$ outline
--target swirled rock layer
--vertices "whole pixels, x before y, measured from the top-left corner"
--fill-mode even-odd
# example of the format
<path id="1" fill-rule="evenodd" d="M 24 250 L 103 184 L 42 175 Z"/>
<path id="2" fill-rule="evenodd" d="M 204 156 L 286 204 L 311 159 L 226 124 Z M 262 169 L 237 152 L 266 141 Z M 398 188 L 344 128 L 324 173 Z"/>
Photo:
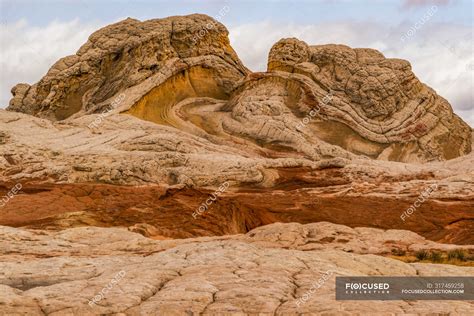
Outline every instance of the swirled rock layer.
<path id="1" fill-rule="evenodd" d="M 374 49 L 355 49 L 342 45 L 328 45 L 310 46 L 296 39 L 282 39 L 273 46 L 269 54 L 268 71 L 264 73 L 251 73 L 241 62 L 229 43 L 228 32 L 223 25 L 202 14 L 144 21 L 129 19 L 106 27 L 94 33 L 75 55 L 60 59 L 39 82 L 33 85 L 19 84 L 12 89 L 13 96 L 8 109 L 58 121 L 83 117 L 96 113 L 120 113 L 130 115 L 194 135 L 218 145 L 226 144 L 255 156 L 276 157 L 300 157 L 315 161 L 336 157 L 350 159 L 358 155 L 374 159 L 415 163 L 448 160 L 471 152 L 471 129 L 453 112 L 449 102 L 417 79 L 408 61 L 386 58 Z"/>

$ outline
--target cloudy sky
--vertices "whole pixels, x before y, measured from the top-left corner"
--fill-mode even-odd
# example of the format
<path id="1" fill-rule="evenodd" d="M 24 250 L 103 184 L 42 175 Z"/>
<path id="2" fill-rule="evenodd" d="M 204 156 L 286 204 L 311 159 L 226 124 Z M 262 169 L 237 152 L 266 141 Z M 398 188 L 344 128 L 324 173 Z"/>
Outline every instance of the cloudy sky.
<path id="1" fill-rule="evenodd" d="M 6 107 L 10 98 L 10 88 L 19 82 L 34 83 L 40 79 L 54 62 L 61 57 L 75 53 L 94 30 L 130 16 L 141 20 L 194 13 L 204 13 L 217 18 L 229 28 L 231 43 L 247 67 L 255 71 L 265 69 L 268 51 L 275 42 L 284 37 L 296 37 L 310 44 L 339 43 L 355 47 L 368 47 L 378 49 L 388 57 L 395 57 L 409 60 L 416 75 L 448 100 L 460 116 L 474 127 L 473 79 L 474 71 L 473 22 L 474 0 L 314 0 L 269 0 L 265 1 L 225 0 L 190 0 L 186 1 L 170 0 L 155 1 L 149 0 L 105 0 L 101 1 L 85 0 L 0 0 L 0 65 L 1 69 L 0 86 L 0 108 Z"/>

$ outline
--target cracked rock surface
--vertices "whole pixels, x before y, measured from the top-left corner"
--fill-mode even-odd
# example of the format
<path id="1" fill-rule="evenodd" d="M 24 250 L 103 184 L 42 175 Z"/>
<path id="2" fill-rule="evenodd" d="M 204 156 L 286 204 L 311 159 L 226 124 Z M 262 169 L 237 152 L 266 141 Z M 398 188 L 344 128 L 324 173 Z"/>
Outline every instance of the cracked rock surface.
<path id="1" fill-rule="evenodd" d="M 270 225 L 258 228 L 244 235 L 160 241 L 150 239 L 124 229 L 85 227 L 53 232 L 0 227 L 0 308 L 3 315 L 118 315 L 249 314 L 274 315 L 330 313 L 334 314 L 371 313 L 376 309 L 379 314 L 430 313 L 468 314 L 474 307 L 470 301 L 374 301 L 368 302 L 334 301 L 335 277 L 360 275 L 441 276 L 445 275 L 458 276 L 474 275 L 474 268 L 435 264 L 407 263 L 381 256 L 393 247 L 409 246 L 413 249 L 454 249 L 459 246 L 432 243 L 413 233 L 405 231 L 360 228 L 352 229 L 345 226 L 323 222 L 304 225 L 294 223 Z M 324 274 L 330 277 L 317 291 L 313 290 L 306 301 L 297 303 Z M 100 300 L 88 303 L 106 287 Z"/>

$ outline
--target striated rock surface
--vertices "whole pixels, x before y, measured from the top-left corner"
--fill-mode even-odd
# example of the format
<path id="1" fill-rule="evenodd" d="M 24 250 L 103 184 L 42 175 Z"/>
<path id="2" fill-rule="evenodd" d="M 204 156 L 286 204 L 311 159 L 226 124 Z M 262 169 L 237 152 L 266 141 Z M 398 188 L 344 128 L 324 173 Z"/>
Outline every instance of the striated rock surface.
<path id="1" fill-rule="evenodd" d="M 208 95 L 214 97 L 222 97 L 229 93 L 235 83 L 248 72 L 230 46 L 226 28 L 206 15 L 193 15 L 150 20 L 143 22 L 130 18 L 103 28 L 91 35 L 87 43 L 82 46 L 75 55 L 65 57 L 56 62 L 42 79 L 35 85 L 19 84 L 12 89 L 13 98 L 8 109 L 54 120 L 62 120 L 71 116 L 105 110 L 109 110 L 141 100 L 144 95 L 150 92 L 154 94 L 158 93 L 154 88 L 161 85 L 167 86 L 164 98 L 176 99 L 198 95 Z M 205 33 L 196 40 L 195 36 L 200 34 Z"/>
<path id="2" fill-rule="evenodd" d="M 379 52 L 371 49 L 353 49 L 343 45 L 310 46 L 296 39 L 284 39 L 275 44 L 269 54 L 268 73 L 250 73 L 242 64 L 230 45 L 225 27 L 203 14 L 142 21 L 130 19 L 108 26 L 94 33 L 76 54 L 59 60 L 40 81 L 32 86 L 20 84 L 12 89 L 13 98 L 8 109 L 54 120 L 72 119 L 99 112 L 130 114 L 142 119 L 174 128 L 221 145 L 225 143 L 255 155 L 297 157 L 305 157 L 312 160 L 340 157 L 351 159 L 355 154 L 376 159 L 406 162 L 442 161 L 465 155 L 471 151 L 471 128 L 454 114 L 448 102 L 416 78 L 407 60 L 387 59 Z"/>
<path id="3" fill-rule="evenodd" d="M 392 230 L 386 231 L 362 228 L 353 229 L 328 223 L 302 225 L 293 223 L 268 225 L 252 231 L 245 235 L 192 239 L 155 241 L 125 230 L 116 228 L 77 228 L 55 233 L 0 227 L 0 304 L 2 313 L 8 315 L 108 315 L 117 314 L 124 315 L 243 314 L 286 315 L 327 313 L 340 315 L 369 314 L 376 310 L 379 315 L 409 314 L 469 314 L 474 307 L 471 301 L 335 301 L 335 277 L 363 275 L 436 276 L 461 276 L 474 275 L 474 267 L 466 267 L 420 263 L 407 263 L 381 256 L 393 249 L 447 249 L 446 245 L 430 243 L 414 233 Z M 324 276 L 326 280 L 317 290 L 308 291 Z M 307 300 L 300 300 L 306 294 Z"/>
<path id="4" fill-rule="evenodd" d="M 344 45 L 320 45 L 310 46 L 303 42 L 293 38 L 281 40 L 273 46 L 269 54 L 267 81 L 284 78 L 307 86 L 309 90 L 331 95 L 331 102 L 321 106 L 316 119 L 310 126 L 313 134 L 326 141 L 340 146 L 352 152 L 380 159 L 410 162 L 451 159 L 471 152 L 470 127 L 454 114 L 449 103 L 432 89 L 419 81 L 413 73 L 409 62 L 401 59 L 385 58 L 378 50 L 363 48 L 353 49 Z M 301 114 L 301 105 L 298 109 Z"/>
<path id="5" fill-rule="evenodd" d="M 142 121 L 132 116 L 115 114 L 105 117 L 97 129 L 86 128 L 95 116 L 86 116 L 66 122 L 54 122 L 14 112 L 0 111 L 4 140 L 0 147 L 0 196 L 6 195 L 17 182 L 23 185 L 21 192 L 1 208 L 0 225 L 25 226 L 37 228 L 61 229 L 86 225 L 105 226 L 131 226 L 144 223 L 156 226 L 159 234 L 170 238 L 183 238 L 242 233 L 259 226 L 276 222 L 308 222 L 329 221 L 350 226 L 408 229 L 436 241 L 466 244 L 474 244 L 474 153 L 444 162 L 435 162 L 422 165 L 363 159 L 333 159 L 317 161 L 302 157 L 270 157 L 251 152 L 225 142 L 217 143 L 170 127 Z M 214 192 L 216 188 L 227 181 L 230 186 L 203 215 L 194 219 L 192 215 Z M 419 198 L 426 188 L 437 186 L 428 197 Z M 410 209 L 413 213 L 402 219 L 402 214 Z"/>

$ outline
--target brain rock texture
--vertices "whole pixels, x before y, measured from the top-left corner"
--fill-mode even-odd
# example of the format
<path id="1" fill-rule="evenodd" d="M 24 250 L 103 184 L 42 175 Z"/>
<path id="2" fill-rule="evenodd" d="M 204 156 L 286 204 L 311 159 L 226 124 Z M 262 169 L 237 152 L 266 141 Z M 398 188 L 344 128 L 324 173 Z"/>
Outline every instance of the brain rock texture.
<path id="1" fill-rule="evenodd" d="M 18 84 L 12 90 L 13 96 L 8 109 L 33 115 L 53 121 L 66 121 L 88 115 L 106 112 L 112 114 L 130 115 L 159 124 L 172 127 L 219 145 L 225 144 L 242 151 L 249 157 L 284 157 L 309 159 L 315 161 L 332 158 L 352 159 L 358 156 L 381 160 L 408 162 L 442 161 L 468 154 L 471 150 L 471 128 L 453 113 L 449 103 L 432 89 L 419 81 L 406 60 L 386 58 L 376 50 L 364 48 L 352 48 L 342 45 L 322 45 L 312 46 L 293 38 L 279 40 L 269 52 L 267 72 L 253 73 L 244 66 L 230 45 L 227 28 L 207 16 L 195 15 L 141 21 L 128 19 L 106 27 L 94 33 L 75 55 L 65 57 L 56 62 L 42 79 L 34 85 Z"/>

